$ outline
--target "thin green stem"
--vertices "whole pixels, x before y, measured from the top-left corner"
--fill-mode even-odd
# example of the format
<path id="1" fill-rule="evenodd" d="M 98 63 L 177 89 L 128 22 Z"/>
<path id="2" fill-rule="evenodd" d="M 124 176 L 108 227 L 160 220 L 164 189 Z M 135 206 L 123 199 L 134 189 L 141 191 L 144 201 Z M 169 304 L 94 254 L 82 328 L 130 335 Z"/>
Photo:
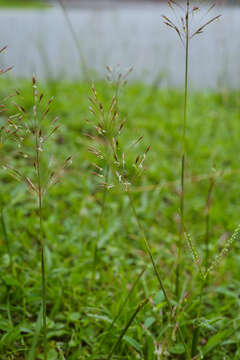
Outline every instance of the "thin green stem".
<path id="1" fill-rule="evenodd" d="M 168 316 L 169 320 L 169 324 L 171 322 L 172 306 L 166 291 L 159 273 L 151 251 L 150 245 L 147 238 L 143 227 L 138 217 L 131 194 L 128 192 L 129 201 L 137 223 L 138 225 L 139 230 L 142 235 L 144 242 L 146 250 L 150 258 L 154 271 L 159 283 L 160 287 L 163 292 L 169 311 L 169 315 Z M 184 337 L 181 329 L 179 327 L 179 334 L 182 342 L 183 342 L 186 354 L 188 359 L 190 360 L 190 355 L 184 339 Z"/>
<path id="2" fill-rule="evenodd" d="M 138 217 L 131 194 L 128 191 L 128 196 L 132 210 L 138 226 L 140 232 L 143 238 L 146 250 L 148 255 L 149 255 L 154 271 L 160 285 L 161 290 L 162 290 L 168 307 L 171 313 L 172 308 L 171 304 L 165 289 L 161 278 L 159 273 L 155 262 L 153 258 L 152 252 L 147 238 L 143 227 Z"/>
<path id="3" fill-rule="evenodd" d="M 124 328 L 121 333 L 118 339 L 114 345 L 110 353 L 107 358 L 107 360 L 110 360 L 112 357 L 115 351 L 118 347 L 120 345 L 121 341 L 124 336 L 135 318 L 141 309 L 148 303 L 149 299 L 146 299 L 140 303 L 135 311 L 132 315 Z"/>
<path id="4" fill-rule="evenodd" d="M 42 297 L 43 317 L 43 327 L 44 347 L 44 360 L 47 360 L 47 333 L 46 318 L 47 314 L 46 307 L 46 279 L 45 258 L 45 249 L 43 237 L 43 229 L 42 208 L 42 199 L 40 195 L 39 198 L 39 211 L 40 231 L 40 236 L 41 256 L 41 266 L 42 286 Z"/>
<path id="5" fill-rule="evenodd" d="M 176 295 L 179 299 L 180 290 L 181 274 L 181 256 L 183 241 L 183 237 L 184 229 L 183 225 L 184 221 L 185 199 L 185 170 L 186 154 L 187 132 L 188 108 L 188 86 L 189 64 L 189 12 L 190 0 L 186 0 L 186 34 L 185 57 L 185 75 L 184 98 L 183 121 L 183 130 L 182 145 L 181 168 L 181 182 L 180 205 L 180 212 L 181 222 L 179 236 L 178 255 L 178 259 L 176 271 Z"/>
<path id="6" fill-rule="evenodd" d="M 40 161 L 39 138 L 39 125 L 37 121 L 37 109 L 36 92 L 35 87 L 33 87 L 34 109 L 35 136 L 35 147 L 36 159 L 35 166 L 37 177 L 37 182 L 38 192 L 37 190 L 38 198 L 38 211 L 40 231 L 39 234 L 40 249 L 41 257 L 41 267 L 42 289 L 42 305 L 43 313 L 42 311 L 43 333 L 43 342 L 44 356 L 44 360 L 47 360 L 47 331 L 46 318 L 47 314 L 46 305 L 46 279 L 45 256 L 45 246 L 43 236 L 43 225 L 42 196 L 42 191 L 40 171 Z"/>
<path id="7" fill-rule="evenodd" d="M 82 68 L 83 76 L 85 80 L 89 80 L 89 73 L 87 65 L 81 48 L 79 42 L 79 40 L 75 31 L 72 24 L 67 11 L 64 0 L 58 0 L 59 3 L 61 7 L 67 24 L 70 32 L 72 36 L 74 42 L 79 55 L 80 64 Z"/>
<path id="8" fill-rule="evenodd" d="M 118 319 L 123 311 L 123 309 L 124 309 L 136 286 L 144 273 L 146 269 L 145 267 L 140 273 L 132 286 L 125 299 L 120 307 L 118 312 L 111 324 L 108 331 L 110 331 L 111 330 Z"/>
<path id="9" fill-rule="evenodd" d="M 210 223 L 210 214 L 211 202 L 212 194 L 214 186 L 215 183 L 213 178 L 211 178 L 209 187 L 208 192 L 206 204 L 206 220 L 205 239 L 205 268 L 206 272 L 209 266 L 209 241 Z"/>
<path id="10" fill-rule="evenodd" d="M 199 324 L 197 323 L 197 324 L 193 332 L 192 344 L 191 353 L 191 357 L 193 357 L 197 355 L 197 348 L 199 340 L 200 328 Z M 203 298 L 204 292 L 206 285 L 206 280 L 204 280 L 201 282 L 200 299 L 197 311 L 197 319 L 196 317 L 197 322 L 198 322 L 201 314 L 203 302 Z"/>
<path id="11" fill-rule="evenodd" d="M 103 195 L 101 210 L 99 217 L 98 224 L 98 228 L 97 237 L 94 244 L 93 255 L 93 260 L 92 277 L 92 281 L 95 279 L 96 269 L 98 257 L 98 243 L 100 239 L 103 220 L 105 212 L 106 199 L 107 195 L 107 190 L 108 189 L 104 188 Z M 109 173 L 109 166 L 107 166 L 106 171 L 106 181 L 108 181 Z"/>

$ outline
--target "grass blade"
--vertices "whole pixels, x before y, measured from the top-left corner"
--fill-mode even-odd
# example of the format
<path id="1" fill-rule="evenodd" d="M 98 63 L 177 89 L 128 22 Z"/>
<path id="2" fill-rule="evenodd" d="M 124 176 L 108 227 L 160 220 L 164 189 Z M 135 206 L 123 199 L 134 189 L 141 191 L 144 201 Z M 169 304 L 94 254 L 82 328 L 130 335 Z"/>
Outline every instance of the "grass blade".
<path id="1" fill-rule="evenodd" d="M 146 299 L 140 303 L 135 311 L 127 323 L 125 327 L 122 331 L 118 339 L 114 345 L 110 353 L 107 358 L 107 360 L 110 360 L 112 357 L 116 349 L 117 349 L 121 342 L 128 329 L 139 312 L 144 306 L 148 303 L 149 299 Z"/>
<path id="2" fill-rule="evenodd" d="M 12 273 L 13 273 L 13 264 L 11 251 L 10 244 L 8 236 L 8 234 L 4 217 L 4 211 L 2 208 L 1 215 L 1 222 L 3 234 L 3 238 L 7 248 L 7 250 L 9 257 L 10 261 L 10 265 Z"/>
<path id="3" fill-rule="evenodd" d="M 118 312 L 111 324 L 109 330 L 110 331 L 120 316 L 130 297 L 134 290 L 136 286 L 140 280 L 146 269 L 145 267 L 140 273 L 132 286 L 126 297 L 124 301 L 120 307 Z"/>
<path id="4" fill-rule="evenodd" d="M 35 356 L 36 348 L 38 341 L 38 340 L 42 325 L 43 307 L 42 305 L 41 307 L 38 316 L 36 324 L 35 332 L 34 335 L 33 340 L 30 351 L 29 352 L 27 358 L 27 360 L 35 360 Z"/>

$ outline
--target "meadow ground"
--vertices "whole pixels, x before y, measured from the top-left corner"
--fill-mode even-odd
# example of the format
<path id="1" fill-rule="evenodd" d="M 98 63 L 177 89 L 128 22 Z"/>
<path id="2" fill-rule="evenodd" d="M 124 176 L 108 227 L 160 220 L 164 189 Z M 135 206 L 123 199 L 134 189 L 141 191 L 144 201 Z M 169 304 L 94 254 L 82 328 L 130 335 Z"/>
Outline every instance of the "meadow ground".
<path id="1" fill-rule="evenodd" d="M 158 359 L 162 350 L 166 359 L 185 359 L 184 347 L 176 328 L 181 327 L 188 348 L 191 349 L 194 329 L 198 327 L 200 332 L 198 354 L 209 360 L 240 359 L 240 320 L 239 316 L 240 296 L 240 266 L 239 243 L 234 243 L 230 252 L 221 261 L 209 278 L 200 300 L 201 286 L 200 276 L 189 249 L 185 243 L 182 259 L 181 297 L 178 302 L 175 296 L 175 275 L 179 226 L 179 197 L 183 94 L 177 91 L 163 90 L 140 84 L 129 84 L 119 97 L 120 115 L 127 120 L 121 140 L 125 145 L 139 136 L 145 135 L 138 148 L 143 149 L 150 144 L 151 149 L 146 160 L 147 169 L 139 186 L 132 189 L 138 215 L 145 229 L 165 287 L 173 306 L 179 303 L 171 324 L 167 320 L 166 304 L 148 258 L 145 254 L 140 234 L 126 195 L 114 189 L 105 193 L 105 205 L 103 210 L 104 192 L 98 188 L 93 172 L 92 158 L 88 151 L 87 126 L 85 118 L 89 116 L 89 101 L 90 85 L 81 83 L 72 84 L 59 81 L 41 85 L 46 97 L 54 95 L 55 100 L 52 106 L 51 118 L 59 115 L 61 126 L 48 150 L 59 159 L 64 159 L 69 155 L 74 155 L 73 163 L 57 186 L 52 188 L 44 203 L 44 231 L 47 247 L 46 252 L 47 266 L 48 360 L 105 359 L 137 307 L 146 298 L 151 299 L 138 313 L 113 355 L 113 359 Z M 215 179 L 209 218 L 209 259 L 215 258 L 240 222 L 240 168 L 239 134 L 240 130 L 240 93 L 221 90 L 217 92 L 195 92 L 190 95 L 187 155 L 185 224 L 203 260 L 204 256 L 206 229 L 206 205 L 211 179 Z M 40 330 L 38 318 L 41 301 L 41 284 L 40 257 L 38 239 L 39 227 L 36 215 L 35 200 L 22 183 L 16 183 L 2 168 L 1 173 L 1 206 L 4 210 L 5 231 L 2 223 L 0 234 L 0 360 L 34 359 L 29 350 L 36 348 L 36 359 L 43 359 Z M 22 102 L 26 110 L 31 111 L 32 101 L 31 83 L 26 81 L 12 82 L 2 78 L 0 86 L 0 97 L 4 99 L 16 86 L 24 96 Z M 10 145 L 6 144 L 0 150 L 7 162 L 23 164 Z M 111 86 L 100 81 L 96 86 L 104 104 L 109 103 L 111 96 Z M 111 326 L 131 288 L 144 269 L 122 312 Z M 95 243 L 97 251 L 95 269 L 93 265 Z M 5 119 L 2 113 L 1 122 Z"/>

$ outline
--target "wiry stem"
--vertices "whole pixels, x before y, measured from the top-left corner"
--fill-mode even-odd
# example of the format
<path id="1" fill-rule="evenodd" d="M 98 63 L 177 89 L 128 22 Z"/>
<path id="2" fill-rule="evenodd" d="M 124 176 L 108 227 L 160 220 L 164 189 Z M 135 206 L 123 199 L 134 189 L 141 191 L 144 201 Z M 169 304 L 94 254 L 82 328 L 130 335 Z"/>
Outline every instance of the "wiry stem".
<path id="1" fill-rule="evenodd" d="M 34 96 L 34 112 L 35 134 L 35 143 L 36 161 L 35 166 L 37 175 L 38 197 L 38 202 L 39 222 L 40 228 L 39 239 L 40 243 L 41 263 L 42 290 L 42 297 L 43 319 L 42 317 L 43 325 L 43 342 L 44 356 L 44 360 L 47 360 L 47 334 L 46 317 L 47 313 L 46 308 L 46 281 L 45 258 L 45 249 L 43 235 L 43 227 L 42 204 L 42 191 L 40 171 L 40 162 L 39 139 L 39 128 L 37 120 L 37 112 L 36 107 L 37 105 L 35 88 L 33 86 Z M 33 77 L 33 85 L 35 85 L 35 80 Z"/>
<path id="2" fill-rule="evenodd" d="M 46 281 L 45 260 L 45 249 L 43 237 L 43 229 L 42 222 L 43 224 L 42 213 L 42 198 L 40 194 L 39 197 L 39 212 L 40 232 L 40 236 L 41 256 L 41 266 L 42 286 L 42 296 L 43 316 L 43 327 L 44 347 L 44 360 L 47 360 L 47 335 L 46 316 L 47 316 L 46 309 Z M 40 184 L 40 188 L 41 190 L 41 186 Z"/>
<path id="3" fill-rule="evenodd" d="M 125 299 L 120 307 L 118 312 L 114 319 L 113 320 L 110 326 L 108 331 L 110 331 L 113 327 L 120 316 L 127 303 L 133 292 L 136 286 L 144 273 L 146 269 L 145 267 L 138 276 L 134 283 L 133 284 Z"/>
<path id="4" fill-rule="evenodd" d="M 214 181 L 212 177 L 210 180 L 210 184 L 207 197 L 206 208 L 206 222 L 205 241 L 205 267 L 206 271 L 207 271 L 209 264 L 209 233 L 210 217 L 210 213 L 211 201 L 212 193 L 214 186 Z"/>
<path id="5" fill-rule="evenodd" d="M 162 290 L 167 304 L 170 311 L 171 313 L 172 308 L 171 304 L 165 289 L 161 278 L 156 265 L 155 261 L 154 261 L 150 246 L 144 230 L 142 225 L 138 217 L 133 201 L 131 194 L 128 191 L 128 195 L 131 207 L 135 217 L 138 227 L 142 235 L 147 253 L 149 255 L 154 271 L 160 285 L 161 290 Z"/>
<path id="6" fill-rule="evenodd" d="M 84 79 L 88 81 L 89 79 L 89 73 L 87 65 L 81 48 L 79 42 L 77 35 L 74 29 L 66 9 L 64 0 L 58 0 L 59 3 L 63 11 L 64 16 L 69 29 L 71 33 L 73 39 L 75 43 L 75 45 L 79 55 L 80 65 L 81 65 Z"/>
<path id="7" fill-rule="evenodd" d="M 104 188 L 103 197 L 102 199 L 101 210 L 98 221 L 98 228 L 97 237 L 94 244 L 93 255 L 93 262 L 92 277 L 92 281 L 95 279 L 97 263 L 98 259 L 98 243 L 100 239 L 101 235 L 101 230 L 103 225 L 103 221 L 105 212 L 106 199 L 107 195 L 107 190 L 108 189 Z M 108 179 L 109 175 L 109 168 L 107 165 L 106 172 L 106 179 Z"/>
<path id="8" fill-rule="evenodd" d="M 110 353 L 107 358 L 107 360 L 110 360 L 112 357 L 114 353 L 114 352 L 118 347 L 121 342 L 122 339 L 126 333 L 128 329 L 139 312 L 144 306 L 148 303 L 149 299 L 145 299 L 144 301 L 140 303 L 135 311 L 130 318 L 125 327 L 122 331 L 118 339 L 114 345 Z"/>
<path id="9" fill-rule="evenodd" d="M 200 327 L 198 323 L 197 323 L 197 324 L 193 332 L 191 354 L 192 359 L 197 353 L 197 348 L 199 340 L 200 331 Z M 201 314 L 203 303 L 204 290 L 206 285 L 206 280 L 202 280 L 201 283 L 200 298 L 197 311 L 197 315 L 196 319 L 197 321 L 198 322 Z"/>
<path id="10" fill-rule="evenodd" d="M 181 254 L 183 242 L 184 228 L 183 223 L 184 225 L 184 217 L 185 195 L 185 170 L 186 152 L 187 132 L 187 128 L 188 94 L 188 84 L 189 62 L 189 12 L 190 0 L 186 0 L 186 34 L 185 57 L 185 79 L 184 100 L 183 123 L 183 131 L 182 146 L 181 169 L 181 183 L 180 206 L 180 211 L 181 221 L 179 238 L 178 255 L 178 262 L 176 272 L 176 296 L 179 297 L 180 291 L 180 281 L 181 271 L 180 267 L 181 261 Z"/>

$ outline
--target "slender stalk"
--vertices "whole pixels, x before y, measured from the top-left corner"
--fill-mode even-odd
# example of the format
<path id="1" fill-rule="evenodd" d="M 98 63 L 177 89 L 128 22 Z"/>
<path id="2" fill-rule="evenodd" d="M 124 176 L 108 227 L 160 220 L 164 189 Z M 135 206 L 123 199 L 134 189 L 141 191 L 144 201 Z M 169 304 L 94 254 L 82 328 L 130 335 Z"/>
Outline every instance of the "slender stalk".
<path id="1" fill-rule="evenodd" d="M 41 266 L 42 286 L 42 297 L 43 317 L 43 327 L 44 347 L 44 360 L 47 360 L 47 335 L 46 316 L 47 316 L 46 311 L 46 279 L 45 258 L 45 249 L 43 237 L 43 229 L 42 222 L 43 224 L 42 213 L 42 198 L 40 194 L 39 197 L 39 212 L 40 232 L 40 236 L 41 256 Z M 41 186 L 40 184 L 40 188 L 41 190 Z"/>
<path id="2" fill-rule="evenodd" d="M 73 27 L 70 19 L 66 9 L 64 0 L 58 0 L 59 3 L 61 7 L 67 24 L 73 39 L 77 50 L 79 55 L 80 64 L 82 68 L 83 76 L 85 80 L 89 80 L 89 76 L 88 69 L 84 56 L 81 49 L 77 35 Z"/>
<path id="3" fill-rule="evenodd" d="M 97 237 L 94 244 L 93 255 L 93 260 L 92 277 L 92 281 L 95 279 L 96 269 L 98 257 L 98 243 L 100 239 L 103 220 L 105 212 L 106 199 L 107 195 L 107 190 L 108 189 L 104 188 L 102 202 L 101 210 L 98 221 L 98 228 Z M 109 168 L 107 165 L 106 172 L 106 179 L 108 179 L 109 175 Z"/>
<path id="4" fill-rule="evenodd" d="M 132 210 L 138 226 L 139 230 L 142 235 L 147 253 L 149 255 L 154 271 L 160 285 L 161 290 L 162 290 L 168 307 L 171 313 L 172 308 L 171 304 L 165 289 L 161 278 L 156 265 L 155 261 L 154 261 L 150 246 L 144 230 L 142 225 L 138 217 L 131 194 L 128 191 L 128 196 Z"/>
<path id="5" fill-rule="evenodd" d="M 113 355 L 115 350 L 117 349 L 120 344 L 122 339 L 126 333 L 133 321 L 141 309 L 148 303 L 149 299 L 146 299 L 140 303 L 135 311 L 132 315 L 124 328 L 121 333 L 118 339 L 114 345 L 110 353 L 107 358 L 107 360 L 109 360 L 111 359 Z"/>
<path id="6" fill-rule="evenodd" d="M 182 151 L 181 162 L 181 183 L 180 206 L 180 211 L 181 221 L 179 237 L 178 256 L 178 260 L 176 272 L 176 295 L 179 299 L 180 289 L 181 265 L 181 253 L 182 251 L 184 227 L 183 226 L 184 220 L 185 198 L 185 172 L 186 150 L 187 137 L 188 103 L 188 85 L 189 63 L 189 12 L 190 0 L 186 0 L 186 33 L 185 56 L 185 77 L 184 100 L 183 123 Z"/>
<path id="7" fill-rule="evenodd" d="M 197 325 L 193 332 L 192 342 L 191 353 L 191 357 L 193 357 L 197 355 L 197 348 L 199 340 L 200 328 L 197 323 Z M 199 321 L 200 316 L 202 309 L 203 301 L 203 297 L 206 284 L 206 280 L 204 280 L 201 282 L 200 299 L 197 312 L 197 321 Z"/>
<path id="8" fill-rule="evenodd" d="M 40 162 L 39 139 L 39 126 L 37 120 L 37 101 L 35 87 L 33 86 L 34 105 L 34 110 L 35 136 L 35 145 L 36 159 L 35 166 L 37 175 L 38 199 L 38 211 L 40 231 L 39 234 L 40 249 L 41 257 L 41 267 L 42 289 L 42 305 L 43 313 L 42 311 L 43 333 L 43 342 L 44 356 L 44 360 L 47 360 L 47 334 L 46 317 L 47 313 L 46 308 L 46 279 L 45 256 L 45 246 L 43 236 L 43 225 L 42 202 L 42 191 L 40 171 Z M 32 81 L 35 86 L 35 80 Z"/>
<path id="9" fill-rule="evenodd" d="M 114 326 L 116 322 L 122 313 L 125 307 L 133 292 L 136 286 L 145 272 L 146 270 L 146 268 L 144 268 L 140 273 L 136 279 L 134 283 L 128 293 L 126 297 L 121 305 L 117 314 L 115 317 L 107 330 L 107 336 L 111 335 L 110 334 L 110 332 Z M 102 346 L 102 342 L 106 339 L 103 337 L 100 343 L 100 347 Z"/>
<path id="10" fill-rule="evenodd" d="M 136 286 L 144 273 L 146 269 L 145 267 L 140 273 L 132 286 L 126 297 L 124 301 L 120 307 L 118 312 L 111 324 L 108 331 L 110 331 L 113 327 L 116 322 L 120 316 L 128 301 Z"/>
<path id="11" fill-rule="evenodd" d="M 210 214 L 211 202 L 212 194 L 214 186 L 214 179 L 212 178 L 211 177 L 208 192 L 206 204 L 206 221 L 205 240 L 205 270 L 207 271 L 209 264 L 209 236 L 210 218 Z"/>
<path id="12" fill-rule="evenodd" d="M 210 217 L 211 199 L 214 186 L 215 183 L 213 178 L 210 178 L 210 183 L 207 196 L 206 207 L 206 220 L 205 241 L 205 269 L 206 273 L 209 266 L 209 233 Z M 199 339 L 200 327 L 197 325 L 195 329 L 194 328 L 192 343 L 191 356 L 194 357 L 197 353 L 197 348 Z M 200 298 L 200 302 L 198 307 L 197 316 L 197 320 L 199 320 L 202 309 L 204 292 L 206 288 L 208 281 L 208 277 L 207 277 L 203 280 L 202 281 L 201 285 Z"/>

